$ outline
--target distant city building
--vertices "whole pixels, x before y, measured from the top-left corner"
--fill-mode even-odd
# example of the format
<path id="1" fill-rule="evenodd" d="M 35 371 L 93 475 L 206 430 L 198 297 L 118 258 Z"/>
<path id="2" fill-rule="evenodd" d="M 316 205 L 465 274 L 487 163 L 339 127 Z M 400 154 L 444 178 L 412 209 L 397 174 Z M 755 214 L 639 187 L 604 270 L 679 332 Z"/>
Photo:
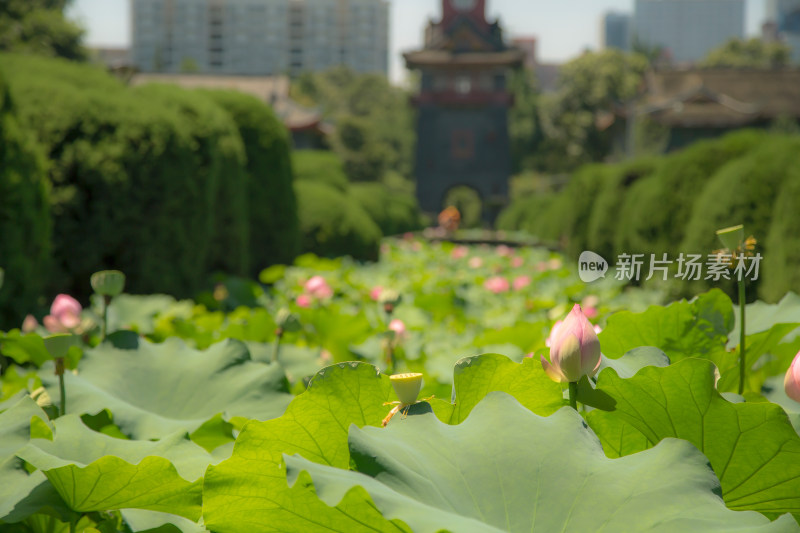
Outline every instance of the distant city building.
<path id="1" fill-rule="evenodd" d="M 631 15 L 625 13 L 609 12 L 603 18 L 602 30 L 603 48 L 606 49 L 614 48 L 625 51 L 631 50 L 631 31 L 632 19 Z"/>
<path id="2" fill-rule="evenodd" d="M 131 57 L 134 65 L 144 72 L 201 73 L 236 75 L 269 75 L 323 70 L 338 65 L 345 65 L 358 72 L 375 72 L 388 75 L 389 4 L 387 0 L 132 0 L 132 44 Z"/>
<path id="3" fill-rule="evenodd" d="M 800 62 L 800 0 L 769 0 L 768 5 L 768 19 L 770 23 L 774 23 L 777 37 L 788 45 L 792 50 L 792 58 L 794 62 Z"/>
<path id="4" fill-rule="evenodd" d="M 648 47 L 662 47 L 665 56 L 678 63 L 695 62 L 701 60 L 713 49 L 734 38 L 743 39 L 745 35 L 745 0 L 636 0 L 633 41 Z"/>

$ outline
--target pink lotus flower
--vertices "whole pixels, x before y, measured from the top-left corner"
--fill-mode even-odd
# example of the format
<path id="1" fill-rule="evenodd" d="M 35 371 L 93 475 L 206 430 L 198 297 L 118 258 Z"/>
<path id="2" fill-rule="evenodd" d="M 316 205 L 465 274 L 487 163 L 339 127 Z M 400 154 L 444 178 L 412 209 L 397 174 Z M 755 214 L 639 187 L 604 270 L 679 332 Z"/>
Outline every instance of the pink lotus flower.
<path id="1" fill-rule="evenodd" d="M 486 280 L 483 286 L 492 293 L 497 294 L 509 291 L 510 285 L 507 279 L 502 277 L 496 276 L 497 277 L 492 277 Z"/>
<path id="2" fill-rule="evenodd" d="M 461 259 L 467 256 L 469 252 L 468 248 L 465 246 L 456 246 L 452 251 L 450 256 L 454 259 Z"/>
<path id="3" fill-rule="evenodd" d="M 401 339 L 405 337 L 407 333 L 406 325 L 402 320 L 398 319 L 393 319 L 389 324 L 388 329 L 395 333 L 396 338 Z"/>
<path id="4" fill-rule="evenodd" d="M 515 278 L 513 282 L 513 287 L 514 291 L 519 291 L 527 287 L 531 284 L 531 279 L 528 275 L 523 275 Z"/>
<path id="5" fill-rule="evenodd" d="M 375 286 L 370 292 L 370 296 L 371 300 L 376 301 L 378 301 L 383 291 L 383 287 L 381 286 Z"/>
<path id="6" fill-rule="evenodd" d="M 330 298 L 333 294 L 333 290 L 329 286 L 324 278 L 320 276 L 314 276 L 307 281 L 304 287 L 306 292 L 311 296 L 315 298 L 322 299 Z"/>
<path id="7" fill-rule="evenodd" d="M 784 382 L 785 391 L 788 396 L 795 401 L 800 402 L 800 352 L 797 353 L 786 374 Z"/>
<path id="8" fill-rule="evenodd" d="M 508 257 L 512 255 L 513 254 L 513 250 L 509 247 L 505 245 L 500 245 L 496 247 L 495 251 L 499 257 Z"/>
<path id="9" fill-rule="evenodd" d="M 548 337 L 545 342 L 546 347 L 551 347 L 552 343 L 556 336 L 559 329 L 564 322 L 559 320 L 555 322 L 555 323 L 551 329 L 550 335 Z"/>
<path id="10" fill-rule="evenodd" d="M 554 336 L 551 332 L 550 363 L 541 355 L 542 366 L 549 377 L 554 381 L 563 383 L 579 381 L 582 376 L 593 377 L 599 368 L 601 360 L 601 354 L 599 341 L 592 325 L 582 312 L 580 305 L 576 304 L 562 324 L 559 325 Z"/>
<path id="11" fill-rule="evenodd" d="M 312 297 L 307 294 L 303 293 L 297 297 L 295 302 L 298 307 L 305 308 L 309 308 L 312 303 Z"/>
<path id="12" fill-rule="evenodd" d="M 21 331 L 24 333 L 29 333 L 35 331 L 39 327 L 39 323 L 33 315 L 28 314 L 25 318 L 21 327 Z"/>
<path id="13" fill-rule="evenodd" d="M 584 312 L 585 316 L 590 319 L 595 318 L 598 316 L 598 312 L 597 308 L 593 307 L 587 307 Z"/>
<path id="14" fill-rule="evenodd" d="M 540 262 L 536 264 L 535 267 L 538 272 L 543 272 L 547 270 L 548 266 L 546 262 Z"/>
<path id="15" fill-rule="evenodd" d="M 516 256 L 512 258 L 511 263 L 512 267 L 515 268 L 519 268 L 523 266 L 524 264 L 524 260 L 521 256 Z"/>
<path id="16" fill-rule="evenodd" d="M 548 260 L 547 265 L 550 270 L 557 270 L 561 268 L 563 264 L 561 259 L 555 258 Z"/>
<path id="17" fill-rule="evenodd" d="M 44 317 L 43 321 L 46 328 L 52 333 L 66 333 L 76 328 L 80 325 L 82 308 L 79 302 L 70 296 L 65 294 L 58 294 L 50 308 L 50 314 Z"/>
<path id="18" fill-rule="evenodd" d="M 469 260 L 468 265 L 469 267 L 475 269 L 481 268 L 483 265 L 483 260 L 479 257 L 473 257 Z"/>

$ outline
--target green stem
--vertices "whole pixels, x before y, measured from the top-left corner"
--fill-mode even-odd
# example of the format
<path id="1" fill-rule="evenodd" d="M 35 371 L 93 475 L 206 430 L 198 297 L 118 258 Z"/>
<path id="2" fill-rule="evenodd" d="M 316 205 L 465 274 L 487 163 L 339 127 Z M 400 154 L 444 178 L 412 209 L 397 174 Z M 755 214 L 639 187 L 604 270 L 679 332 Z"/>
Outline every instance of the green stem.
<path id="1" fill-rule="evenodd" d="M 111 298 L 105 295 L 102 297 L 103 303 L 103 313 L 101 335 L 101 342 L 105 340 L 107 333 L 108 314 L 108 310 Z"/>
<path id="2" fill-rule="evenodd" d="M 577 382 L 569 382 L 569 396 L 570 406 L 577 411 L 577 402 L 578 386 Z"/>
<path id="3" fill-rule="evenodd" d="M 740 366 L 739 387 L 738 391 L 741 396 L 743 394 L 746 375 L 746 336 L 745 305 L 746 301 L 745 284 L 745 279 L 739 279 L 739 296 L 740 318 L 740 337 L 739 344 Z"/>
<path id="4" fill-rule="evenodd" d="M 276 336 L 275 340 L 273 344 L 272 359 L 272 363 L 278 363 L 280 352 L 280 345 L 283 334 L 283 331 L 279 328 L 276 332 Z"/>
<path id="5" fill-rule="evenodd" d="M 66 394 L 64 378 L 64 359 L 59 357 L 56 361 L 56 373 L 59 379 L 60 395 L 60 415 L 63 416 L 66 414 Z"/>

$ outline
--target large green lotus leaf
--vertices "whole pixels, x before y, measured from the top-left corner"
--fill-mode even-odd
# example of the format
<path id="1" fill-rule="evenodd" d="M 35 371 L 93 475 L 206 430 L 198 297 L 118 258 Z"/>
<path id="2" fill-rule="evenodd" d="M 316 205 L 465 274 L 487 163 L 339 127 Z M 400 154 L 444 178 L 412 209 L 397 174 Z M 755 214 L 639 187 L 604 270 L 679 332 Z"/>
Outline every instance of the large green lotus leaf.
<path id="1" fill-rule="evenodd" d="M 172 463 L 178 475 L 187 480 L 194 481 L 202 477 L 208 465 L 216 462 L 214 456 L 196 444 L 187 439 L 183 433 L 175 433 L 157 441 L 119 439 L 88 429 L 77 415 L 67 415 L 54 420 L 55 430 L 51 439 L 34 438 L 27 445 L 17 452 L 18 456 L 40 470 L 46 471 L 69 465 L 84 467 L 105 456 L 115 456 L 135 465 L 149 456 L 159 456 Z"/>
<path id="2" fill-rule="evenodd" d="M 789 323 L 800 324 L 800 295 L 790 292 L 777 304 L 769 304 L 759 301 L 746 305 L 746 335 L 751 335 L 767 331 L 777 324 L 785 324 Z M 736 312 L 736 323 L 730 335 L 730 342 L 729 347 L 733 347 L 738 344 L 740 327 L 739 313 Z"/>
<path id="3" fill-rule="evenodd" d="M 128 329 L 132 329 L 141 334 L 151 334 L 154 330 L 154 320 L 157 315 L 166 311 L 177 303 L 173 297 L 165 295 L 148 295 L 144 296 L 136 295 L 122 294 L 113 298 L 108 310 L 108 325 L 107 330 L 111 332 Z"/>
<path id="4" fill-rule="evenodd" d="M 599 372 L 606 368 L 613 368 L 620 377 L 626 378 L 634 376 L 641 369 L 648 366 L 665 367 L 669 365 L 670 361 L 664 352 L 659 349 L 652 346 L 642 346 L 633 349 L 624 354 L 621 358 L 613 359 L 602 356 Z"/>
<path id="5" fill-rule="evenodd" d="M 780 405 L 789 417 L 790 421 L 798 434 L 800 434 L 800 403 L 790 398 L 785 391 L 784 376 L 775 376 L 765 381 L 762 389 L 762 393 L 766 399 L 773 403 Z"/>
<path id="6" fill-rule="evenodd" d="M 309 473 L 319 498 L 333 507 L 357 487 L 366 491 L 386 518 L 405 522 L 415 533 L 432 533 L 440 531 L 498 532 L 561 531 L 666 532 L 799 531 L 798 526 L 789 515 L 773 523 L 757 513 L 730 511 L 718 495 L 719 485 L 705 458 L 691 443 L 671 439 L 648 451 L 619 459 L 607 459 L 598 441 L 575 411 L 565 408 L 545 419 L 534 414 L 508 395 L 495 392 L 474 408 L 469 418 L 461 425 L 446 425 L 430 414 L 410 417 L 402 424 L 391 424 L 387 429 L 351 427 L 349 441 L 356 472 L 318 464 L 298 456 L 286 456 L 288 482 L 293 485 L 304 471 Z"/>
<path id="7" fill-rule="evenodd" d="M 458 424 L 465 420 L 475 406 L 490 392 L 499 391 L 508 393 L 533 412 L 545 416 L 553 413 L 565 405 L 561 385 L 552 381 L 544 372 L 540 360 L 532 358 L 526 358 L 519 364 L 502 355 L 496 354 L 486 354 L 478 356 L 463 358 L 457 362 L 454 369 L 455 402 L 450 419 L 443 418 L 447 423 Z M 440 411 L 437 407 L 437 416 Z"/>
<path id="8" fill-rule="evenodd" d="M 15 329 L 5 334 L 0 334 L 0 353 L 10 358 L 20 364 L 31 362 L 38 367 L 42 366 L 47 361 L 52 360 L 52 356 L 47 350 L 41 337 L 35 334 L 23 334 L 18 330 Z"/>
<path id="9" fill-rule="evenodd" d="M 720 479 L 724 498 L 730 509 L 747 509 L 765 512 L 800 512 L 800 439 L 781 408 L 770 403 L 731 403 L 724 399 L 714 387 L 714 367 L 710 362 L 698 359 L 687 359 L 664 368 L 646 367 L 631 379 L 620 379 L 613 370 L 605 370 L 599 376 L 597 389 L 612 397 L 616 403 L 614 411 L 593 410 L 587 414 L 587 421 L 597 434 L 611 457 L 616 456 L 620 450 L 626 453 L 634 452 L 644 436 L 647 448 L 666 438 L 686 439 L 704 452 Z M 620 432 L 625 424 L 633 429 L 621 436 Z M 624 442 L 627 437 L 635 441 Z"/>
<path id="10" fill-rule="evenodd" d="M 203 483 L 199 479 L 212 458 L 206 451 L 177 434 L 155 442 L 117 439 L 91 430 L 85 426 L 77 415 L 67 415 L 56 420 L 53 439 L 33 439 L 17 453 L 19 457 L 43 472 L 60 496 L 73 511 L 86 512 L 131 508 L 138 508 L 173 513 L 196 521 L 200 516 Z"/>
<path id="11" fill-rule="evenodd" d="M 0 522 L 17 522 L 47 507 L 51 508 L 63 515 L 69 512 L 64 506 L 58 494 L 54 491 L 41 472 L 28 473 L 21 469 L 15 454 L 29 443 L 32 419 L 38 418 L 45 424 L 49 424 L 47 416 L 29 396 L 21 392 L 3 405 L 12 405 L 0 413 L 0 481 Z"/>
<path id="12" fill-rule="evenodd" d="M 126 509 L 121 511 L 122 516 L 130 530 L 134 533 L 202 533 L 207 532 L 205 528 L 197 523 L 176 515 L 154 511 L 135 509 Z"/>
<path id="13" fill-rule="evenodd" d="M 305 458 L 346 469 L 349 464 L 347 432 L 350 425 L 378 425 L 391 408 L 382 404 L 394 396 L 388 377 L 381 375 L 374 366 L 361 363 L 341 363 L 322 370 L 312 379 L 306 392 L 295 398 L 280 418 L 264 422 L 250 421 L 238 436 L 232 458 L 209 468 L 205 475 L 203 516 L 206 527 L 217 533 L 260 532 L 278 531 L 283 532 L 333 531 L 342 532 L 377 531 L 397 531 L 397 527 L 385 520 L 363 494 L 354 494 L 334 508 L 324 505 L 309 488 L 298 484 L 292 488 L 288 487 L 282 462 L 282 453 L 301 453 Z"/>
<path id="14" fill-rule="evenodd" d="M 65 374 L 68 412 L 95 414 L 106 408 L 112 411 L 114 422 L 125 433 L 136 439 L 159 438 L 177 431 L 193 431 L 222 411 L 229 417 L 237 416 L 265 420 L 281 416 L 291 399 L 285 375 L 279 366 L 253 362 L 244 344 L 233 339 L 221 342 L 202 352 L 190 348 L 182 340 L 171 338 L 159 345 L 140 340 L 138 350 L 121 350 L 106 343 L 85 353 L 77 375 Z M 51 397 L 57 397 L 57 379 L 52 376 L 44 376 Z"/>
<path id="15" fill-rule="evenodd" d="M 702 356 L 714 359 L 725 357 L 725 346 L 734 323 L 733 307 L 731 301 L 722 291 L 715 289 L 690 302 L 682 301 L 672 303 L 667 307 L 653 306 L 643 313 L 634 313 L 626 311 L 615 313 L 609 317 L 606 328 L 599 334 L 603 354 L 610 358 L 618 358 L 635 347 L 652 346 L 662 349 L 673 363 L 687 357 Z"/>
<path id="16" fill-rule="evenodd" d="M 766 378 L 771 376 L 775 372 L 783 372 L 788 366 L 793 355 L 787 361 L 785 357 L 778 357 L 783 348 L 782 341 L 793 331 L 797 329 L 798 324 L 794 323 L 785 324 L 781 323 L 774 325 L 765 331 L 748 335 L 745 340 L 746 344 L 746 365 L 748 370 L 745 385 L 745 391 L 759 391 Z M 739 352 L 737 348 L 733 357 L 725 358 L 718 361 L 721 378 L 717 385 L 718 389 L 722 391 L 733 391 L 738 390 L 739 376 Z M 762 359 L 766 354 L 770 357 Z"/>

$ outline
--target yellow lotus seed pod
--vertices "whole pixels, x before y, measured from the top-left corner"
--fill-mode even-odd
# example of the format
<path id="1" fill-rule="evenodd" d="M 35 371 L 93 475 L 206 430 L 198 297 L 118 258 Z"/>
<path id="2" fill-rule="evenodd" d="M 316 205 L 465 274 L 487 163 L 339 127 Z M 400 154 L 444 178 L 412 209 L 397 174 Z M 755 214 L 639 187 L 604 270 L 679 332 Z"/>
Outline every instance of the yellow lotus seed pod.
<path id="1" fill-rule="evenodd" d="M 743 225 L 740 225 L 718 230 L 716 234 L 727 250 L 734 251 L 740 248 L 745 239 Z"/>
<path id="2" fill-rule="evenodd" d="M 410 405 L 416 403 L 417 398 L 421 389 L 422 385 L 423 374 L 419 373 L 405 373 L 390 376 L 391 383 L 400 402 L 405 405 Z"/>

